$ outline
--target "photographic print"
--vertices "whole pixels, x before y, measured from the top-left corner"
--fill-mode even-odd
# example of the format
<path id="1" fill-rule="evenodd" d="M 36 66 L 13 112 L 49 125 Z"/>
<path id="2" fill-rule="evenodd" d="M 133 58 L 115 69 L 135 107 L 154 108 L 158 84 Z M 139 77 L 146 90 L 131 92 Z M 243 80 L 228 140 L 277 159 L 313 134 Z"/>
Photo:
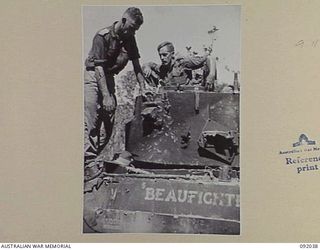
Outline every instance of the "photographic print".
<path id="1" fill-rule="evenodd" d="M 240 63 L 240 24 L 241 8 L 237 5 L 174 5 L 168 6 L 82 6 L 83 26 L 84 151 L 83 233 L 159 233 L 240 235 L 240 141 L 239 104 L 241 80 Z"/>

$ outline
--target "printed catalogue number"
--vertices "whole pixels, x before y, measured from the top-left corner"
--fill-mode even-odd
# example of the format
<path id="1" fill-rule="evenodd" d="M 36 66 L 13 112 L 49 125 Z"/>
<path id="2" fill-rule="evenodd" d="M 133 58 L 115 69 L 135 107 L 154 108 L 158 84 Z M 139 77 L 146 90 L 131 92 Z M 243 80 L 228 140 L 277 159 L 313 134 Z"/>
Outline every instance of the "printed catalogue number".
<path id="1" fill-rule="evenodd" d="M 304 249 L 313 248 L 318 248 L 318 244 L 300 244 L 300 248 Z"/>

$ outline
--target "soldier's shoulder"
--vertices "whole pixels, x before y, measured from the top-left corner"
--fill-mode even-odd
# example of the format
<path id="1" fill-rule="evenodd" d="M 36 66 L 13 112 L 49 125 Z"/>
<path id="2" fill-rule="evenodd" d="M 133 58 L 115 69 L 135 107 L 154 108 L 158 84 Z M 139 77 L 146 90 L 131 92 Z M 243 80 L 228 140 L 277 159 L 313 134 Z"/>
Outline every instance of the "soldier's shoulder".
<path id="1" fill-rule="evenodd" d="M 175 53 L 175 59 L 180 60 L 186 58 L 186 55 L 178 51 L 178 52 Z"/>
<path id="2" fill-rule="evenodd" d="M 105 28 L 98 30 L 97 34 L 103 36 L 104 36 L 109 33 L 110 33 L 111 30 L 110 27 L 105 27 Z"/>

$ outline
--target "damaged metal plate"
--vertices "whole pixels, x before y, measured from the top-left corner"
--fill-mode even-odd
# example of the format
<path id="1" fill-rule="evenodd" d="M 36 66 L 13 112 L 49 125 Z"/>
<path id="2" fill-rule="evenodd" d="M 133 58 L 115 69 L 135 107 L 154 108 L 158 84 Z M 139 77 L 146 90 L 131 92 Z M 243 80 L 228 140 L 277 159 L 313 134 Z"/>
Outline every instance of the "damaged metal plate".
<path id="1" fill-rule="evenodd" d="M 219 93 L 215 93 L 199 90 L 195 91 L 190 88 L 190 90 L 179 91 L 167 89 L 163 95 L 167 103 L 159 104 L 156 105 L 158 111 L 155 115 L 155 108 L 150 109 L 150 104 L 143 104 L 141 113 L 144 115 L 137 116 L 131 123 L 129 133 L 129 138 L 127 144 L 128 150 L 135 155 L 135 161 L 143 163 L 149 163 L 175 165 L 206 166 L 221 166 L 221 157 L 210 152 L 206 152 L 199 147 L 198 141 L 203 131 L 213 132 L 218 131 L 227 132 L 231 131 L 239 133 L 239 94 Z M 235 152 L 232 162 L 224 162 L 235 167 L 239 167 L 239 156 Z M 166 104 L 168 108 L 164 108 Z"/>

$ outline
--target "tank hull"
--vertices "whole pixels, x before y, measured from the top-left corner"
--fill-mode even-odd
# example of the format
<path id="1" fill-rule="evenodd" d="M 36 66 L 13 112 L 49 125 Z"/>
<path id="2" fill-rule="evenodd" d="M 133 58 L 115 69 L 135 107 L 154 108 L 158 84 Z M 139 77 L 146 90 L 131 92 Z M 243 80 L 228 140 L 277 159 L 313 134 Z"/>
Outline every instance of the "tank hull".
<path id="1" fill-rule="evenodd" d="M 238 178 L 228 182 L 222 182 L 215 178 L 211 180 L 210 176 L 194 177 L 166 175 L 140 175 L 114 174 L 107 174 L 101 179 L 101 183 L 85 193 L 84 200 L 85 207 L 84 212 L 84 233 L 114 233 L 118 232 L 125 233 L 188 233 L 199 234 L 203 233 L 210 234 L 240 234 L 240 208 L 239 183 Z"/>
<path id="2" fill-rule="evenodd" d="M 163 233 L 196 234 L 217 234 L 240 235 L 240 172 L 238 147 L 239 143 L 239 94 L 206 92 L 202 90 L 196 90 L 192 89 L 186 90 L 167 89 L 155 98 L 136 105 L 134 118 L 127 127 L 126 148 L 133 156 L 133 160 L 126 166 L 120 161 L 117 162 L 104 161 L 104 168 L 100 175 L 95 179 L 85 182 L 84 203 L 84 223 L 83 232 L 88 233 Z"/>

